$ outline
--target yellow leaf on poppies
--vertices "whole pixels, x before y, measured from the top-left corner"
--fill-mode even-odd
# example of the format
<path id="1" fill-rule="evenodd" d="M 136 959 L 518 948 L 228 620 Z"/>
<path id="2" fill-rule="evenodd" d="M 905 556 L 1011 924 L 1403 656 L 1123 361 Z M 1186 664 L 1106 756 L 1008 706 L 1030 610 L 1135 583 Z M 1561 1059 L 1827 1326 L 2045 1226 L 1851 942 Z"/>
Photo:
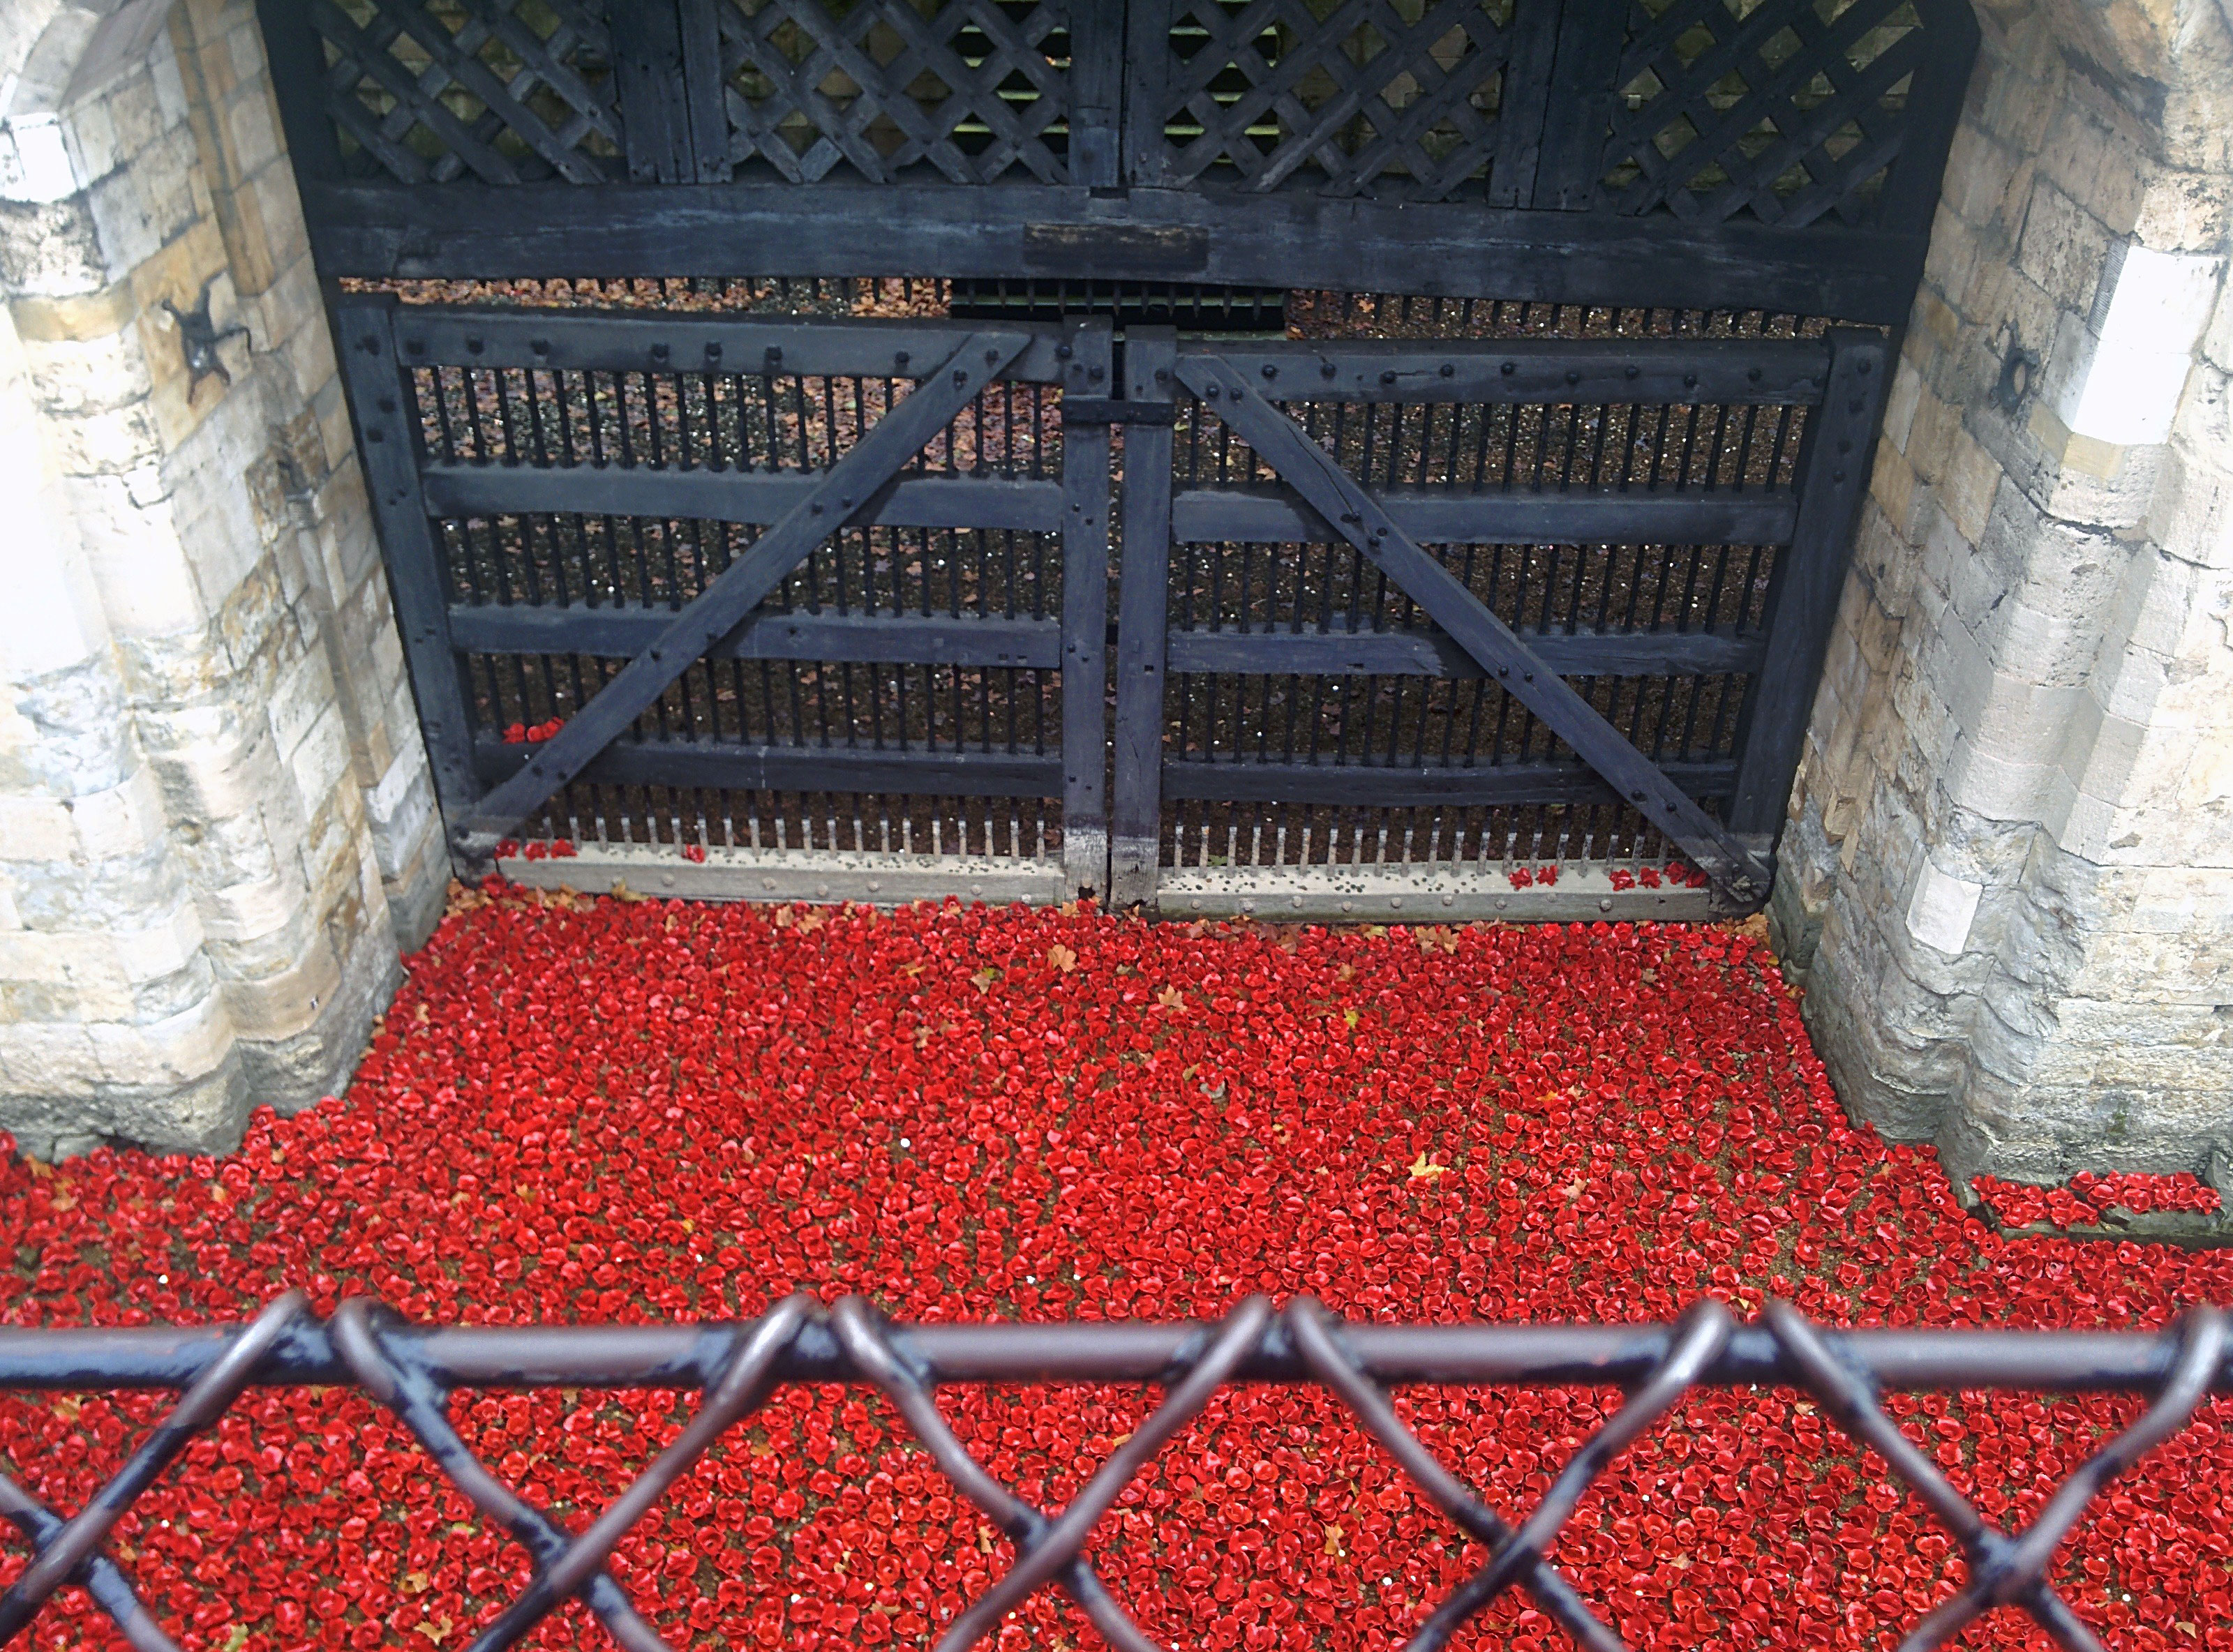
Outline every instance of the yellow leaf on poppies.
<path id="1" fill-rule="evenodd" d="M 1324 1526 L 1325 1541 L 1324 1554 L 1331 1558 L 1339 1558 L 1345 1552 L 1343 1546 L 1343 1527 L 1330 1524 Z"/>
<path id="2" fill-rule="evenodd" d="M 1058 942 L 1049 948 L 1046 956 L 1050 964 L 1059 972 L 1066 973 L 1073 972 L 1077 966 L 1077 955 L 1074 951 Z"/>
<path id="3" fill-rule="evenodd" d="M 1183 1008 L 1185 1004 L 1184 997 L 1175 987 L 1167 986 L 1157 994 L 1156 1001 L 1164 1008 L 1176 1010 Z"/>
<path id="4" fill-rule="evenodd" d="M 1409 1168 L 1411 1179 L 1433 1180 L 1448 1173 L 1449 1167 L 1430 1162 L 1425 1151 L 1422 1150 Z"/>
<path id="5" fill-rule="evenodd" d="M 972 983 L 981 994 L 988 990 L 990 986 L 1000 979 L 1001 971 L 996 967 L 987 966 L 969 978 Z"/>

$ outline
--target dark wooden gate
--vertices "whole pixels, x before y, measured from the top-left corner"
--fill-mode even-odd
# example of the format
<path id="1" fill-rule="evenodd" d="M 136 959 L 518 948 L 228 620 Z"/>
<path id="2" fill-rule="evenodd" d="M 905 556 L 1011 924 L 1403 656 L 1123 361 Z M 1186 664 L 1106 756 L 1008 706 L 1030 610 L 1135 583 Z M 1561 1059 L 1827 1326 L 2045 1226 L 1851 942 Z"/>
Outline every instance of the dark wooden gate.
<path id="1" fill-rule="evenodd" d="M 1112 851 L 1116 896 L 1190 912 L 1366 917 L 1651 914 L 1702 907 L 1666 867 L 1696 870 L 1731 905 L 1762 900 L 1881 401 L 1885 341 L 1876 330 L 1838 329 L 1815 338 L 1192 341 L 1136 330 L 1126 354 L 1130 395 L 1157 411 L 1129 432 Z"/>
<path id="2" fill-rule="evenodd" d="M 1090 888 L 1175 910 L 1402 914 L 1678 913 L 1709 899 L 1666 863 L 1696 868 L 1723 909 L 1759 901 L 1977 31 L 1963 0 L 259 0 L 453 842 L 468 865 L 513 843 L 576 846 L 569 867 L 505 860 L 518 873 L 768 897 L 1058 896 Z M 1120 474 L 1126 530 L 1116 624 L 1108 626 L 1107 491 Z"/>
<path id="3" fill-rule="evenodd" d="M 427 739 L 455 843 L 474 859 L 563 843 L 574 882 L 763 897 L 1061 899 L 1104 884 L 1103 673 L 1110 478 L 1107 423 L 1064 429 L 1061 393 L 1106 387 L 1110 329 L 1097 320 L 1047 326 L 464 311 L 351 298 L 337 305 L 338 335 Z"/>

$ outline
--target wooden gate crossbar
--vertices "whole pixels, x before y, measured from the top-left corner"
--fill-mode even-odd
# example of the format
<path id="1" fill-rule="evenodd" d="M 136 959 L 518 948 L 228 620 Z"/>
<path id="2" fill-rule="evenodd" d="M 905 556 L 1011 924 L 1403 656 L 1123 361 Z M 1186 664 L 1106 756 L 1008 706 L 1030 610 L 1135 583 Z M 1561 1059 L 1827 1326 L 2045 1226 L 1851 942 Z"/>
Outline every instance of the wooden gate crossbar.
<path id="1" fill-rule="evenodd" d="M 839 529 L 856 524 L 873 498 L 1027 347 L 1032 335 L 1025 332 L 982 331 L 971 334 L 894 409 L 879 420 L 733 563 L 674 615 L 672 621 L 510 778 L 491 790 L 452 834 L 459 849 L 471 855 L 485 855 L 533 811 L 582 772 L 596 756 L 627 730 L 697 660 L 738 627 L 783 578 Z"/>
<path id="2" fill-rule="evenodd" d="M 1175 375 L 1252 446 L 1346 542 L 1396 582 L 1440 628 L 1582 759 L 1684 852 L 1733 901 L 1748 904 L 1764 897 L 1772 876 L 1768 866 L 1624 737 L 1436 558 L 1403 530 L 1372 491 L 1358 483 L 1298 424 L 1265 399 L 1231 363 L 1218 355 L 1181 354 Z"/>

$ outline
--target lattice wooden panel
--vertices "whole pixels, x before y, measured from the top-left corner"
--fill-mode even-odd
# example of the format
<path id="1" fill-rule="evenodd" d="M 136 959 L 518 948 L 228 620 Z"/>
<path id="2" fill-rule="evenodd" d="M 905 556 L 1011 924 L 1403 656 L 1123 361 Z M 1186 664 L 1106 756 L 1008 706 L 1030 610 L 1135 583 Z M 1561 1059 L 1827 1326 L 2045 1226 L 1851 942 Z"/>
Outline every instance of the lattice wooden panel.
<path id="1" fill-rule="evenodd" d="M 361 172 L 413 184 L 448 182 L 464 176 L 500 185 L 557 178 L 583 183 L 604 181 L 622 171 L 620 127 L 615 107 L 604 0 L 309 0 L 304 10 L 327 60 L 325 107 L 339 128 L 344 153 Z"/>
<path id="2" fill-rule="evenodd" d="M 1857 227 L 1874 224 L 1886 178 L 1911 127 L 1911 91 L 1937 39 L 1908 0 L 1637 0 L 1624 56 L 1602 183 L 1604 205 L 1631 214 L 1666 207 L 1685 218 L 1713 223 L 1741 214 L 1795 229 L 1832 214 Z"/>
<path id="3" fill-rule="evenodd" d="M 1136 179 L 1168 184 L 1223 181 L 1259 192 L 1298 185 L 1334 195 L 1428 201 L 1479 196 L 1497 145 L 1514 0 L 1346 0 L 1331 10 L 1309 0 L 1188 0 L 1173 8 L 1168 71 L 1152 91 L 1162 143 L 1144 143 L 1136 159 Z"/>
<path id="4" fill-rule="evenodd" d="M 926 166 L 952 183 L 984 184 L 1018 169 L 1046 184 L 1069 182 L 1066 83 L 1071 3 L 999 4 L 992 0 L 954 0 L 922 9 L 909 3 L 846 4 L 841 0 L 722 0 L 719 9 L 724 92 L 731 133 L 731 160 L 741 169 L 757 159 L 792 182 L 816 182 L 841 168 L 882 184 Z"/>

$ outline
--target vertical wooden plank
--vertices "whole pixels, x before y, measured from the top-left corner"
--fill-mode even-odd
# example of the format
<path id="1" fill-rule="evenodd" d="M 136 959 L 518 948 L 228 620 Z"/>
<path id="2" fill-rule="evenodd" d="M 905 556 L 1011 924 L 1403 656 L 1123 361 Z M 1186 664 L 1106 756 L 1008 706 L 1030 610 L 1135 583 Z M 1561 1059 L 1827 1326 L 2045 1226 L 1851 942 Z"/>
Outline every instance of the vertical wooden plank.
<path id="1" fill-rule="evenodd" d="M 1113 760 L 1110 889 L 1112 905 L 1153 904 L 1158 877 L 1173 433 L 1170 425 L 1138 423 L 1126 426 Z M 1128 328 L 1125 358 L 1126 399 L 1161 406 L 1175 399 L 1175 330 L 1169 328 Z"/>
<path id="2" fill-rule="evenodd" d="M 1909 125 L 1884 185 L 1877 230 L 1893 234 L 1927 238 L 1935 220 L 1947 157 L 1959 123 L 1982 34 L 1975 13 L 1966 0 L 1926 0 L 1917 8 L 1931 44 L 1915 75 L 1905 113 Z"/>
<path id="3" fill-rule="evenodd" d="M 730 4 L 730 0 L 678 0 L 684 79 L 683 85 L 697 182 L 726 182 L 731 179 L 732 167 L 717 6 Z"/>
<path id="4" fill-rule="evenodd" d="M 1106 699 L 1110 435 L 1108 424 L 1064 424 L 1063 436 L 1064 525 L 1062 648 L 1064 877 L 1073 896 L 1110 889 L 1107 775 L 1109 758 Z M 1065 394 L 1099 399 L 1109 394 L 1114 355 L 1110 322 L 1101 318 L 1078 327 L 1063 383 Z"/>
<path id="5" fill-rule="evenodd" d="M 326 105 L 329 71 L 323 47 L 309 20 L 309 7 L 299 0 L 258 0 L 257 12 L 289 155 L 299 180 L 325 184 L 342 180 L 342 169 L 336 128 Z"/>
<path id="6" fill-rule="evenodd" d="M 1129 0 L 1125 7 L 1127 30 L 1123 60 L 1123 178 L 1133 185 L 1158 186 L 1170 182 L 1163 127 L 1165 103 L 1175 62 L 1169 41 L 1177 0 Z"/>
<path id="7" fill-rule="evenodd" d="M 419 444 L 394 343 L 394 298 L 344 300 L 335 306 L 335 341 L 364 475 L 439 803 L 448 823 L 461 822 L 482 793 L 472 760 L 472 717 L 463 671 L 450 635 L 446 576 L 420 486 Z"/>
<path id="8" fill-rule="evenodd" d="M 1825 401 L 1812 412 L 1799 463 L 1799 506 L 1794 541 L 1779 557 L 1767 596 L 1767 654 L 1749 688 L 1736 733 L 1739 767 L 1727 819 L 1733 833 L 1773 838 L 1781 828 L 1843 587 L 1859 510 L 1866 493 L 1888 375 L 1886 340 L 1872 329 L 1833 329 L 1826 336 L 1833 351 Z"/>
<path id="9" fill-rule="evenodd" d="M 695 0 L 635 0 L 611 7 L 608 18 L 621 123 L 631 181 L 671 183 L 696 181 L 697 172 L 685 60 L 682 5 L 695 5 Z"/>
<path id="10" fill-rule="evenodd" d="M 1119 158 L 1126 65 L 1125 7 L 1102 0 L 1070 0 L 1071 65 L 1066 79 L 1070 183 L 1090 188 L 1113 188 L 1122 182 Z"/>
<path id="11" fill-rule="evenodd" d="M 1618 88 L 1615 83 L 1626 40 L 1631 0 L 1565 0 L 1555 60 L 1551 68 L 1546 107 L 1530 205 L 1539 209 L 1585 211 L 1595 204 Z"/>
<path id="12" fill-rule="evenodd" d="M 1532 204 L 1566 0 L 1516 0 L 1512 21 L 1506 31 L 1507 55 L 1501 81 L 1496 151 L 1488 181 L 1488 204 L 1495 207 L 1526 208 Z"/>

